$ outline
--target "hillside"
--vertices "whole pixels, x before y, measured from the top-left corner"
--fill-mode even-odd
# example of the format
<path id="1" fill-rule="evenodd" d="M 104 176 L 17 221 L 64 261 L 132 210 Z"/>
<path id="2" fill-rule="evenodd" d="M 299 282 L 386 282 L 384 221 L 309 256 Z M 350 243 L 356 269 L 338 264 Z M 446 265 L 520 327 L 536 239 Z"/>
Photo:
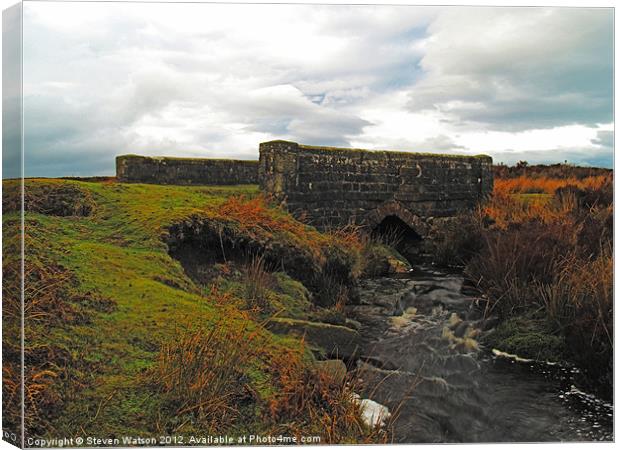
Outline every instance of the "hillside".
<path id="1" fill-rule="evenodd" d="M 26 416 L 27 436 L 47 437 L 60 435 L 127 436 L 152 436 L 161 434 L 272 433 L 319 435 L 323 442 L 375 441 L 384 438 L 361 422 L 359 405 L 354 401 L 345 380 L 323 372 L 313 356 L 336 350 L 267 331 L 282 318 L 315 321 L 326 330 L 350 330 L 338 310 L 338 300 L 359 270 L 358 252 L 344 236 L 320 234 L 266 203 L 255 186 L 209 187 L 178 187 L 46 179 L 26 180 Z M 18 248 L 12 236 L 18 223 L 15 182 L 4 181 L 4 206 L 5 249 L 4 282 L 5 332 L 5 411 L 11 413 L 5 427 L 17 427 L 19 342 L 10 336 L 18 336 Z"/>

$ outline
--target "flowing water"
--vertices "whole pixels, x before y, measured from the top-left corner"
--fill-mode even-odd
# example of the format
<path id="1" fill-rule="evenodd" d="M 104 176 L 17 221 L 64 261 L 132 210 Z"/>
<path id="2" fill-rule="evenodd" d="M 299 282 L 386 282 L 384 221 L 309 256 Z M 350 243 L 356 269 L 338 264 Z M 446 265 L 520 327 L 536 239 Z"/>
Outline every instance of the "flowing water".
<path id="1" fill-rule="evenodd" d="M 362 286 L 359 304 L 350 306 L 349 315 L 360 322 L 364 341 L 363 356 L 359 372 L 366 388 L 365 396 L 388 407 L 396 418 L 393 425 L 395 441 L 405 443 L 428 442 L 530 442 L 553 441 L 613 441 L 613 406 L 575 387 L 577 371 L 569 367 L 532 361 L 525 362 L 497 355 L 478 344 L 480 337 L 496 324 L 491 320 L 483 320 L 475 303 L 477 298 L 462 293 L 463 278 L 458 274 L 442 273 L 429 268 L 419 267 L 408 277 L 366 280 Z"/>

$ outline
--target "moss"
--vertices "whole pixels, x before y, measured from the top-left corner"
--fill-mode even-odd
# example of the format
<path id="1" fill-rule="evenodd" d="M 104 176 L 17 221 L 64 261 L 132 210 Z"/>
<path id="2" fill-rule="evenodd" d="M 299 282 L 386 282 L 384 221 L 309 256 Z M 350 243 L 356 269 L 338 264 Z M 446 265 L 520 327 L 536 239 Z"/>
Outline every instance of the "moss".
<path id="1" fill-rule="evenodd" d="M 283 311 L 288 317 L 295 318 L 302 318 L 307 317 L 312 305 L 310 301 L 310 293 L 304 285 L 293 279 L 285 273 L 281 272 L 274 273 L 275 282 L 273 300 L 270 302 L 276 311 Z"/>
<path id="2" fill-rule="evenodd" d="M 492 332 L 485 339 L 485 344 L 491 347 L 511 354 L 515 354 L 521 357 L 535 360 L 557 362 L 562 360 L 565 356 L 565 343 L 563 338 L 555 334 L 553 334 L 544 321 L 530 317 L 520 316 L 503 322 Z"/>
<path id="3" fill-rule="evenodd" d="M 363 254 L 364 266 L 362 270 L 364 276 L 371 277 L 384 276 L 396 273 L 405 273 L 411 269 L 410 263 L 396 250 L 386 245 L 373 243 L 369 245 L 364 249 Z"/>
<path id="4" fill-rule="evenodd" d="M 444 159 L 463 160 L 484 160 L 491 163 L 493 159 L 489 156 L 483 154 L 477 155 L 447 154 L 424 152 L 410 152 L 391 150 L 374 150 L 351 148 L 344 148 L 325 146 L 315 146 L 299 144 L 293 141 L 279 140 L 275 140 L 260 144 L 288 144 L 296 146 L 300 149 L 304 150 L 343 153 L 351 155 L 362 156 L 365 154 L 383 154 L 383 156 L 388 157 L 391 155 L 398 156 L 404 156 L 422 158 Z"/>
<path id="5" fill-rule="evenodd" d="M 346 315 L 340 310 L 336 308 L 321 308 L 309 314 L 309 319 L 313 321 L 326 323 L 333 325 L 346 325 Z"/>
<path id="6" fill-rule="evenodd" d="M 286 318 L 272 318 L 266 325 L 268 329 L 275 333 L 303 337 L 311 345 L 318 349 L 325 352 L 326 355 L 347 360 L 352 359 L 357 353 L 361 344 L 361 337 L 357 331 L 341 325 L 335 325 L 326 323 L 292 319 Z"/>

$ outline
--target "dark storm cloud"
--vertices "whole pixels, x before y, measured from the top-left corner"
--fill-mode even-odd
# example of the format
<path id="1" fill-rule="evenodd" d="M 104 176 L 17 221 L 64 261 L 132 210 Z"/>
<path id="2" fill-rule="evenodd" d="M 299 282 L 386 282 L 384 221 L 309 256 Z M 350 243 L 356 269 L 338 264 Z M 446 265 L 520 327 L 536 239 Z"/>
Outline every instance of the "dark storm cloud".
<path id="1" fill-rule="evenodd" d="M 2 88 L 3 92 L 2 107 L 2 126 L 3 130 L 2 143 L 2 178 L 17 178 L 21 176 L 21 134 L 22 130 L 21 113 L 21 64 L 20 37 L 21 31 L 20 27 L 21 5 L 16 5 L 2 12 Z"/>

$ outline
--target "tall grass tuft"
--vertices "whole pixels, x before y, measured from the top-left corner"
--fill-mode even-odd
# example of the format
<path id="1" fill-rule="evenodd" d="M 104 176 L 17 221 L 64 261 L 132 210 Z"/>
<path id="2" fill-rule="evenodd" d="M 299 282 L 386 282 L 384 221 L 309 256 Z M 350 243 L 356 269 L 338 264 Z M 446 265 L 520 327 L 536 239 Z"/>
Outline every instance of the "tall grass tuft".
<path id="1" fill-rule="evenodd" d="M 321 443 L 371 443 L 384 442 L 387 436 L 383 430 L 369 427 L 363 421 L 360 406 L 354 395 L 355 381 L 349 376 L 342 378 L 316 369 L 303 340 L 296 343 L 288 342 L 286 346 L 269 344 L 264 339 L 263 328 L 259 326 L 248 330 L 249 318 L 233 323 L 228 316 L 207 329 L 202 327 L 182 332 L 162 346 L 156 364 L 144 375 L 147 382 L 163 396 L 165 407 L 179 418 L 175 423 L 163 424 L 168 431 L 178 427 L 178 422 L 189 423 L 213 433 L 224 433 L 248 423 L 248 412 L 261 430 L 271 434 L 285 434 L 295 436 L 319 435 L 322 439 Z M 261 374 L 258 378 L 250 373 Z"/>
<path id="2" fill-rule="evenodd" d="M 357 382 L 350 376 L 339 379 L 314 369 L 304 360 L 304 347 L 303 342 L 299 349 L 292 349 L 287 353 L 275 355 L 272 360 L 272 368 L 274 372 L 277 392 L 269 402 L 270 415 L 274 425 L 274 431 L 300 436 L 311 434 L 317 434 L 323 437 L 322 443 L 333 444 L 387 443 L 388 435 L 384 429 L 368 427 L 363 421 L 361 407 L 354 394 Z"/>
<path id="3" fill-rule="evenodd" d="M 404 230 L 399 228 L 394 227 L 390 227 L 380 234 L 373 234 L 372 238 L 376 243 L 380 244 L 385 245 L 392 248 L 398 248 L 402 242 L 404 238 Z"/>
<path id="4" fill-rule="evenodd" d="M 177 338 L 166 343 L 162 346 L 156 365 L 146 376 L 164 396 L 168 405 L 178 416 L 191 415 L 207 429 L 217 432 L 233 424 L 240 414 L 239 407 L 251 394 L 245 380 L 245 372 L 255 356 L 254 345 L 256 334 L 248 331 L 245 327 L 230 323 L 217 323 L 207 330 L 203 328 L 182 332 Z"/>
<path id="5" fill-rule="evenodd" d="M 528 223 L 514 226 L 507 230 L 495 230 L 484 233 L 482 250 L 470 260 L 465 270 L 465 275 L 492 298 L 491 310 L 505 317 L 532 305 L 536 298 L 534 294 L 534 283 L 551 283 L 558 268 L 559 258 L 571 249 L 572 240 L 571 231 L 560 225 L 549 228 L 539 223 Z"/>
<path id="6" fill-rule="evenodd" d="M 244 271 L 244 278 L 245 298 L 249 308 L 263 312 L 269 309 L 268 290 L 273 281 L 271 275 L 266 269 L 263 255 L 253 255 L 249 260 L 245 266 Z"/>

